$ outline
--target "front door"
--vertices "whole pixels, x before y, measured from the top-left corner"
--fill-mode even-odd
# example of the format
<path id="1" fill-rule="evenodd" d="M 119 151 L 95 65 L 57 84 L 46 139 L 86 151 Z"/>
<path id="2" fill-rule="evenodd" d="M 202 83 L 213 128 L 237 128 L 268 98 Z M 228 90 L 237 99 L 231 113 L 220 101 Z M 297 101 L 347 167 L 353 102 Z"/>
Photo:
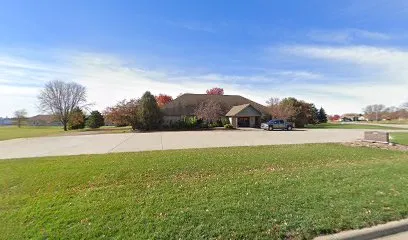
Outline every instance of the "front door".
<path id="1" fill-rule="evenodd" d="M 248 117 L 239 117 L 238 120 L 238 127 L 250 127 L 250 118 Z"/>

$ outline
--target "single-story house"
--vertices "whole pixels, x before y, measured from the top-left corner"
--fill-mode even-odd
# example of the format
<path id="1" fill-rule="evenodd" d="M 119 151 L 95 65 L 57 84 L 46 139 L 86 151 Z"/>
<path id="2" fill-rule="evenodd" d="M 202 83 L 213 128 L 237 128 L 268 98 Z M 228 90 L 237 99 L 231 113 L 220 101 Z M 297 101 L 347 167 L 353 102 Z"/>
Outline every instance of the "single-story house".
<path id="1" fill-rule="evenodd" d="M 354 113 L 349 113 L 347 114 L 343 114 L 341 119 L 339 120 L 342 121 L 366 121 L 366 119 L 362 114 Z"/>
<path id="2" fill-rule="evenodd" d="M 172 122 L 181 121 L 185 117 L 190 117 L 195 115 L 194 113 L 199 104 L 205 101 L 210 100 L 218 102 L 225 111 L 224 116 L 229 118 L 230 123 L 236 128 L 241 127 L 255 127 L 260 125 L 262 117 L 268 116 L 267 107 L 239 95 L 220 95 L 198 94 L 183 94 L 165 105 L 162 110 L 163 110 L 164 115 L 163 119 L 165 124 L 169 124 Z"/>
<path id="3" fill-rule="evenodd" d="M 28 125 L 33 126 L 62 126 L 62 125 L 58 120 L 57 121 L 53 115 L 37 115 L 27 119 L 27 121 Z"/>

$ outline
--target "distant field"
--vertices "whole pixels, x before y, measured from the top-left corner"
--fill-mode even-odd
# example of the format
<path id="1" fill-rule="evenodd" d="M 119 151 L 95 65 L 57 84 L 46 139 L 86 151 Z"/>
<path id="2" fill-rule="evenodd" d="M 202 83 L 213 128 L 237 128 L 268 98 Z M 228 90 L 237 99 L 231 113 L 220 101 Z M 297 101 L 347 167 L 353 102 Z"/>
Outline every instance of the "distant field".
<path id="1" fill-rule="evenodd" d="M 58 135 L 68 135 L 91 134 L 116 133 L 132 132 L 130 127 L 110 127 L 106 126 L 98 129 L 88 129 L 72 130 L 65 132 L 63 131 L 62 127 L 41 127 L 27 126 L 23 126 L 19 128 L 15 126 L 0 126 L 0 140 L 6 140 L 20 138 L 25 138 L 38 137 Z"/>
<path id="2" fill-rule="evenodd" d="M 23 126 L 19 128 L 15 126 L 1 126 L 0 129 L 0 141 L 3 140 L 13 139 L 18 138 L 24 138 L 37 137 L 61 134 L 65 131 L 60 127 L 39 127 Z"/>
<path id="3" fill-rule="evenodd" d="M 392 130 L 401 129 L 403 128 L 399 128 L 390 126 L 381 126 L 366 124 L 346 123 L 324 123 L 320 124 L 312 125 L 307 125 L 306 128 L 323 129 L 377 129 Z"/>
<path id="4" fill-rule="evenodd" d="M 408 145 L 408 133 L 391 133 L 391 139 L 392 137 L 391 141 L 395 143 L 404 145 Z"/>
<path id="5" fill-rule="evenodd" d="M 351 147 L 334 144 L 314 144 L 310 145 L 297 145 L 200 149 L 95 155 L 38 158 L 0 161 L 0 239 L 59 239 L 63 238 L 80 239 L 282 239 L 311 239 L 317 235 L 370 226 L 392 220 L 408 217 L 408 177 L 408 153 L 378 149 Z"/>

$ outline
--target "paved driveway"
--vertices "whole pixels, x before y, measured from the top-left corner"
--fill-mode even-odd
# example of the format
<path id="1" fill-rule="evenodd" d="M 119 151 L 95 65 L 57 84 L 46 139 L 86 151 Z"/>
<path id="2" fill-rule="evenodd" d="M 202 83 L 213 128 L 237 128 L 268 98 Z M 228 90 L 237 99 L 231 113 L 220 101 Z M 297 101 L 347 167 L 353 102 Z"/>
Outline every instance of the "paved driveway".
<path id="1" fill-rule="evenodd" d="M 263 145 L 286 144 L 318 143 L 335 142 L 344 142 L 356 140 L 362 138 L 364 130 L 359 130 L 351 129 L 347 130 L 341 129 L 313 129 L 301 131 L 265 131 L 258 129 L 251 130 L 225 131 L 202 131 L 168 132 L 138 133 L 112 134 L 48 137 L 7 140 L 8 141 L 0 141 L 0 159 L 32 157 L 87 154 L 98 154 L 114 152 L 130 152 L 152 150 L 217 147 L 234 146 L 246 146 Z"/>

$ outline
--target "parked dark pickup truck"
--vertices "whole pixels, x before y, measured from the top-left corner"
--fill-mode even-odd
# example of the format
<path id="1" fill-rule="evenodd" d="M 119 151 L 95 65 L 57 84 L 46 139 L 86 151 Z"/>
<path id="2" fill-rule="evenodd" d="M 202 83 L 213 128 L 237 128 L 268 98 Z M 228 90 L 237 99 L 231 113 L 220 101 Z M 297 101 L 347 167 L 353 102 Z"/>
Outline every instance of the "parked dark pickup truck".
<path id="1" fill-rule="evenodd" d="M 287 130 L 289 131 L 293 130 L 294 126 L 293 123 L 288 122 L 284 120 L 276 119 L 272 120 L 271 120 L 266 123 L 262 123 L 261 126 L 262 129 L 266 130 L 271 131 L 275 129 Z"/>

